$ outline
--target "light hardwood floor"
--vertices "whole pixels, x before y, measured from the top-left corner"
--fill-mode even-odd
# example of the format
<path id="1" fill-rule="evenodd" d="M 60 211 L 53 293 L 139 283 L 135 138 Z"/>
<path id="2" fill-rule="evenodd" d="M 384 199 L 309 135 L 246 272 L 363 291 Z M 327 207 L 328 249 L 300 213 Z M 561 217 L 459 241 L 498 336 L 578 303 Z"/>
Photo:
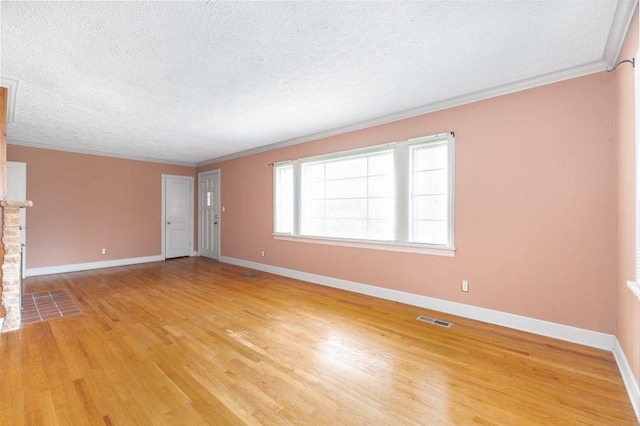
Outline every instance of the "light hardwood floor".
<path id="1" fill-rule="evenodd" d="M 415 424 L 430 425 L 499 424 L 503 425 L 548 424 L 637 424 L 612 354 L 606 352 L 387 301 L 257 272 L 255 277 L 245 276 L 242 268 L 205 259 L 187 258 L 150 264 L 31 278 L 27 280 L 27 292 L 67 289 L 83 310 L 83 314 L 25 326 L 19 331 L 0 335 L 0 424 L 224 425 L 229 424 Z M 415 320 L 420 313 L 454 322 L 450 330 Z"/>

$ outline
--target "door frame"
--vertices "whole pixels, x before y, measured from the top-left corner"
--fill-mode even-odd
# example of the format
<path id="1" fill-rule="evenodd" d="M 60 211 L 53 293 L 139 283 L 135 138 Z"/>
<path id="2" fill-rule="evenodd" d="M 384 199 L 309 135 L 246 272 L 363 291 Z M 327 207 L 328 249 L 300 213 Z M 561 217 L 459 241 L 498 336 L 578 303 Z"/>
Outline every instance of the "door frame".
<path id="1" fill-rule="evenodd" d="M 162 180 L 161 190 L 161 256 L 163 260 L 166 260 L 166 195 L 166 186 L 167 179 L 177 179 L 188 180 L 190 185 L 189 198 L 189 228 L 190 256 L 194 256 L 195 254 L 193 247 L 194 221 L 194 202 L 193 198 L 194 194 L 194 176 L 175 175 L 161 174 L 161 182 Z"/>
<path id="2" fill-rule="evenodd" d="M 21 269 L 22 277 L 25 278 L 27 277 L 26 270 L 26 229 L 26 209 L 21 207 L 20 212 L 20 231 L 21 257 Z M 8 200 L 11 201 L 24 201 L 29 200 L 26 193 L 27 187 L 27 162 L 6 161 L 6 167 L 12 166 L 16 166 L 24 170 L 25 182 L 25 195 L 23 199 L 15 200 Z M 8 175 L 5 169 L 5 184 L 6 182 L 6 176 Z M 22 236 L 24 233 L 24 241 L 22 241 Z M 7 198 L 6 190 L 5 192 L 5 198 Z M 24 245 L 22 248 L 22 243 Z"/>
<path id="3" fill-rule="evenodd" d="M 203 177 L 210 175 L 217 174 L 218 178 L 216 191 L 217 195 L 218 215 L 218 233 L 217 237 L 218 255 L 217 261 L 221 256 L 221 239 L 222 219 L 221 192 L 221 168 L 198 173 L 198 186 L 197 190 L 198 204 L 198 246 L 197 255 L 200 256 L 201 241 L 203 238 L 202 233 L 204 228 L 201 224 L 202 217 L 201 213 L 202 209 L 202 201 L 200 195 L 200 182 Z"/>

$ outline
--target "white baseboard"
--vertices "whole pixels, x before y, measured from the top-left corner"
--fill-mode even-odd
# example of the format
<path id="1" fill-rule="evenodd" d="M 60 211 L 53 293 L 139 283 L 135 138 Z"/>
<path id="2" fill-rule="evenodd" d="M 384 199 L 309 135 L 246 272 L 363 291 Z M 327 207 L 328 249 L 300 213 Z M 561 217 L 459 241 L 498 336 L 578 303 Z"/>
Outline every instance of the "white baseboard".
<path id="1" fill-rule="evenodd" d="M 324 276 L 224 256 L 220 256 L 219 261 L 301 280 L 313 283 L 345 290 L 442 312 L 510 328 L 580 344 L 609 351 L 613 351 L 615 336 L 608 334 L 508 313 L 420 295 Z"/>
<path id="2" fill-rule="evenodd" d="M 629 365 L 626 357 L 616 337 L 614 339 L 614 346 L 612 351 L 619 369 L 622 377 L 638 421 L 640 422 L 640 389 L 638 384 Z"/>
<path id="3" fill-rule="evenodd" d="M 62 265 L 48 267 L 32 268 L 25 269 L 25 277 L 30 277 L 44 275 L 82 271 L 88 270 L 130 265 L 160 261 L 164 260 L 160 254 L 155 256 L 151 256 L 134 258 L 119 259 L 86 263 Z"/>

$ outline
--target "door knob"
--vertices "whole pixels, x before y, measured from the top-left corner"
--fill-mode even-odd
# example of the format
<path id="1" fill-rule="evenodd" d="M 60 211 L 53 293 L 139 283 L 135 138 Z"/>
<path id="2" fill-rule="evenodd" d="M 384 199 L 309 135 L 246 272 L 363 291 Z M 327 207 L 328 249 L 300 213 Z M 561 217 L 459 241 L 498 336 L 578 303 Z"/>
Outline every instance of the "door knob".
<path id="1" fill-rule="evenodd" d="M 219 222 L 214 222 L 214 225 L 217 225 L 218 223 Z"/>
<path id="2" fill-rule="evenodd" d="M 166 223 L 169 225 L 172 223 L 169 221 Z"/>

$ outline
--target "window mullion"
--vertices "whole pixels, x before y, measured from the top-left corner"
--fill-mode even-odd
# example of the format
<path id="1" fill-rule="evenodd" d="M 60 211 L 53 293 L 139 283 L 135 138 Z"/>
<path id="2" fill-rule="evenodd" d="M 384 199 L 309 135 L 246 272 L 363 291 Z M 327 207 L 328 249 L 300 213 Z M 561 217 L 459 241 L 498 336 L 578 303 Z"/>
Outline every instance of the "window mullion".
<path id="1" fill-rule="evenodd" d="M 409 232 L 409 198 L 410 194 L 409 157 L 409 146 L 406 144 L 397 144 L 394 148 L 395 200 L 396 241 L 403 243 L 408 242 Z"/>

